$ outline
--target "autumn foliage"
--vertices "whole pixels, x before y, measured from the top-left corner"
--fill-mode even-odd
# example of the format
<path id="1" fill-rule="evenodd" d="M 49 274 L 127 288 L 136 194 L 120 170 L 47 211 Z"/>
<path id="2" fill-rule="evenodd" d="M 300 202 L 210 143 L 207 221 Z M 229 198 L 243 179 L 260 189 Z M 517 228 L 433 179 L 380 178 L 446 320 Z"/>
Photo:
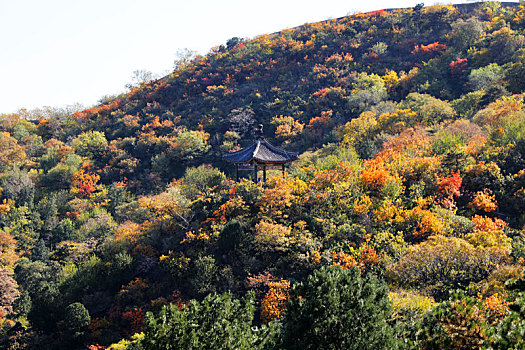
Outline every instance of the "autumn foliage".
<path id="1" fill-rule="evenodd" d="M 415 348 L 524 348 L 513 334 L 523 334 L 522 272 L 525 259 L 525 119 L 524 4 L 487 3 L 406 8 L 362 13 L 305 25 L 249 39 L 233 38 L 204 55 L 178 61 L 174 70 L 166 76 L 136 85 L 85 110 L 46 108 L 0 115 L 0 348 L 170 348 L 221 348 L 264 348 L 325 347 L 396 348 L 396 337 Z M 266 166 L 266 183 L 259 163 L 257 183 L 248 163 L 238 170 L 220 156 L 252 144 L 257 124 L 264 124 L 264 137 L 277 147 L 300 154 L 296 162 Z"/>
<path id="2" fill-rule="evenodd" d="M 275 319 L 278 319 L 285 310 L 285 304 L 289 296 L 290 282 L 285 280 L 274 282 L 269 282 L 268 285 L 269 289 L 264 298 L 261 302 L 261 318 L 263 322 L 267 323 Z"/>

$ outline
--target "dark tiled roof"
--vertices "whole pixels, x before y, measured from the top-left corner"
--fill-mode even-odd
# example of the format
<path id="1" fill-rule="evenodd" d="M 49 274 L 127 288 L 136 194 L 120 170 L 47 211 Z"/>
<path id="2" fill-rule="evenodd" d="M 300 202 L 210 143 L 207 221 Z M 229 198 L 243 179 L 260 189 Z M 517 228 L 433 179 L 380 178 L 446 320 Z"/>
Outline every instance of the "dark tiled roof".
<path id="1" fill-rule="evenodd" d="M 263 138 L 256 141 L 251 145 L 236 152 L 223 154 L 223 158 L 229 162 L 240 163 L 247 163 L 253 160 L 259 163 L 286 163 L 297 159 L 299 155 L 295 152 L 290 152 L 282 150 L 272 145 Z"/>

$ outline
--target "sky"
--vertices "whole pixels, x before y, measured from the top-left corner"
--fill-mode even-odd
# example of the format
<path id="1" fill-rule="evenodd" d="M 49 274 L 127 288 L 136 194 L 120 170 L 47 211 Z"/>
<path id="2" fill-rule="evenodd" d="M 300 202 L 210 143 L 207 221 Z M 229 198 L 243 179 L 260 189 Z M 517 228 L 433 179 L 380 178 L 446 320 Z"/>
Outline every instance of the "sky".
<path id="1" fill-rule="evenodd" d="M 177 50 L 189 49 L 205 55 L 212 47 L 225 43 L 231 37 L 253 38 L 258 35 L 274 32 L 312 22 L 341 17 L 358 12 L 364 12 L 393 7 L 412 7 L 425 0 L 370 0 L 366 1 L 346 0 L 271 0 L 258 1 L 236 0 L 61 0 L 0 0 L 0 113 L 12 113 L 21 108 L 33 109 L 45 106 L 62 107 L 79 103 L 87 107 L 94 105 L 104 96 L 118 94 L 126 91 L 125 85 L 131 82 L 134 70 L 147 70 L 162 76 L 172 70 Z M 427 1 L 426 6 L 435 3 Z"/>

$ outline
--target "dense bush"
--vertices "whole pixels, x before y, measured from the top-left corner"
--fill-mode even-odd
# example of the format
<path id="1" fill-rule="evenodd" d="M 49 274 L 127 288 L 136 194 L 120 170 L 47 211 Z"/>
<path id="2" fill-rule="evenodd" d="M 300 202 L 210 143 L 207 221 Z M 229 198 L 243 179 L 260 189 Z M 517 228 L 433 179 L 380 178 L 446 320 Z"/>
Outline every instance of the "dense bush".
<path id="1" fill-rule="evenodd" d="M 285 316 L 283 320 L 282 347 L 288 349 L 394 349 L 399 346 L 394 331 L 386 321 L 392 310 L 388 297 L 388 288 L 384 282 L 380 281 L 372 274 L 361 278 L 359 269 L 355 267 L 347 270 L 343 270 L 337 266 L 315 271 L 305 282 L 296 284 L 292 289 Z"/>

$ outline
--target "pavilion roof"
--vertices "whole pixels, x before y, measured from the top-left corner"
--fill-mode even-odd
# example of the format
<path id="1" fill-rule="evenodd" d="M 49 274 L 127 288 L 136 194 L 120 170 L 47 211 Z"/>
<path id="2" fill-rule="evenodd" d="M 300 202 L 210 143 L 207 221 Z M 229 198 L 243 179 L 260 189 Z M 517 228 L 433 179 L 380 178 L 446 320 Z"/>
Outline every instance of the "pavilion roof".
<path id="1" fill-rule="evenodd" d="M 272 145 L 263 138 L 259 138 L 249 146 L 235 152 L 223 154 L 223 158 L 227 161 L 235 163 L 249 163 L 255 160 L 257 163 L 270 164 L 280 164 L 289 162 L 298 159 L 298 152 L 289 152 L 278 148 Z"/>

